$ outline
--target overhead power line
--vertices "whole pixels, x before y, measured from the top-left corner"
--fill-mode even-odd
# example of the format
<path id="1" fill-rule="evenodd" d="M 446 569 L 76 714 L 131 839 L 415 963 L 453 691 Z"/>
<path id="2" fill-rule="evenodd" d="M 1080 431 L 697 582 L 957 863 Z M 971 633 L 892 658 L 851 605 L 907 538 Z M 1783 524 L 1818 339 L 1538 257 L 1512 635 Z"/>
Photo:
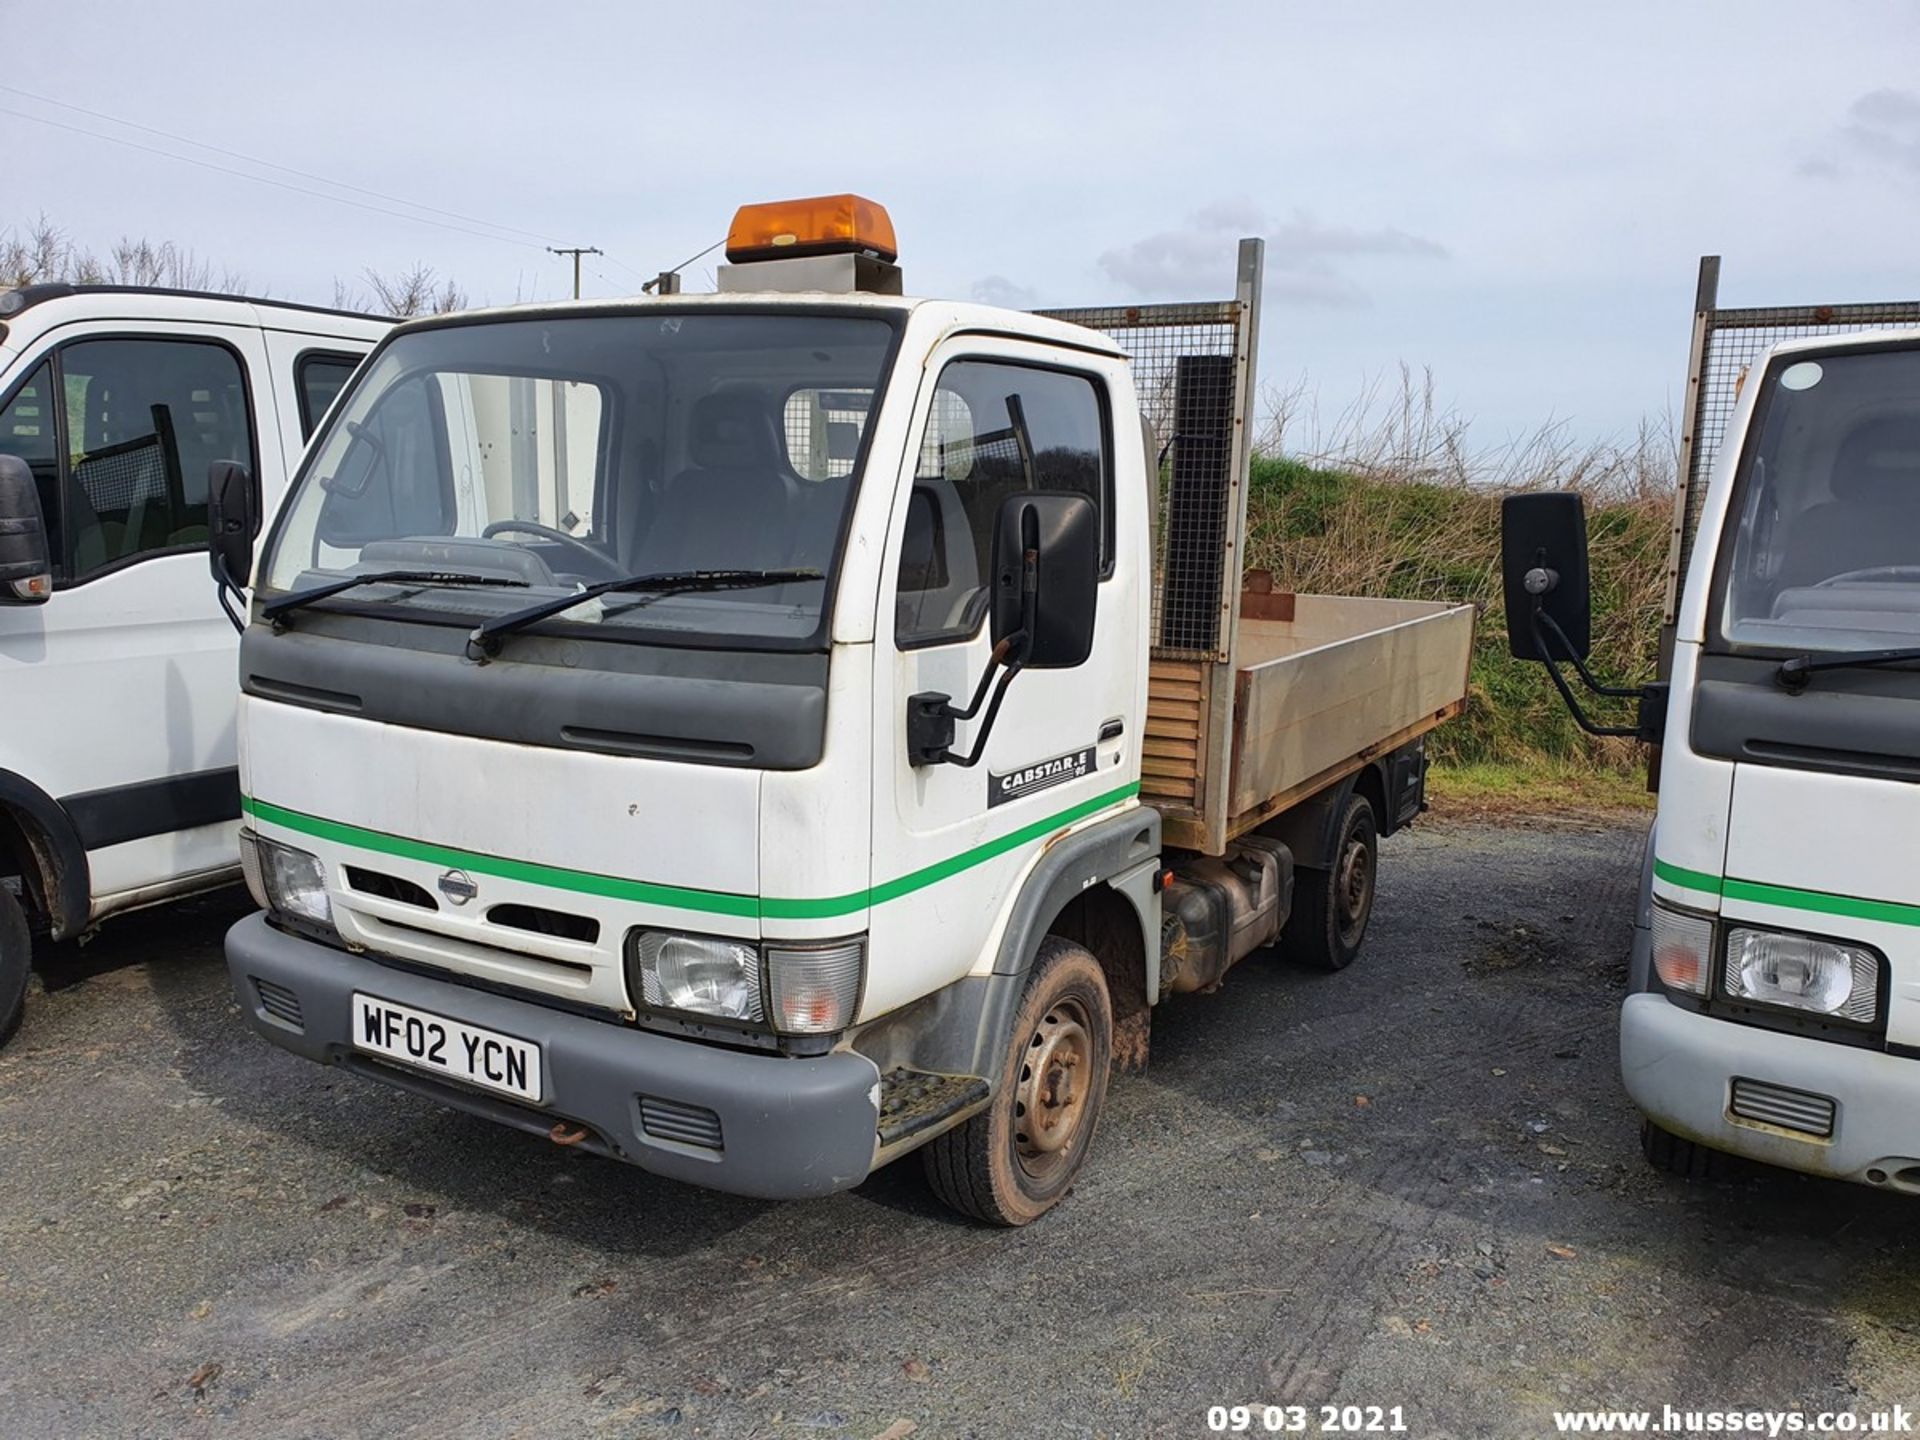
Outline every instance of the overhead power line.
<path id="1" fill-rule="evenodd" d="M 417 202 L 348 182 L 341 181 L 167 131 L 162 129 L 36 93 L 1 81 L 0 89 L 22 97 L 215 154 L 390 203 L 428 212 L 448 219 L 524 237 L 529 241 L 550 242 L 554 237 Z M 102 139 L 116 140 L 120 137 L 100 135 Z M 196 164 L 190 157 L 175 156 Z"/>
<path id="2" fill-rule="evenodd" d="M 0 105 L 3 114 L 294 193 L 474 237 L 533 248 L 564 256 L 573 254 L 573 247 L 556 247 L 551 236 L 411 200 L 357 184 L 339 180 L 34 92 L 2 81 L 0 91 L 182 145 L 384 203 L 375 204 L 273 178 L 42 115 Z M 589 250 L 639 280 L 646 277 L 617 256 Z M 579 255 L 575 254 L 575 292 L 579 290 Z M 597 271 L 593 271 L 612 291 L 620 288 Z M 719 241 L 675 270 L 719 247 Z"/>
<path id="3" fill-rule="evenodd" d="M 414 214 L 308 188 L 141 143 L 124 137 L 107 134 L 51 118 L 0 106 L 0 113 L 31 121 L 254 182 L 396 218 L 433 226 L 471 236 L 540 250 L 545 248 L 533 241 L 484 231 L 419 214 Z"/>

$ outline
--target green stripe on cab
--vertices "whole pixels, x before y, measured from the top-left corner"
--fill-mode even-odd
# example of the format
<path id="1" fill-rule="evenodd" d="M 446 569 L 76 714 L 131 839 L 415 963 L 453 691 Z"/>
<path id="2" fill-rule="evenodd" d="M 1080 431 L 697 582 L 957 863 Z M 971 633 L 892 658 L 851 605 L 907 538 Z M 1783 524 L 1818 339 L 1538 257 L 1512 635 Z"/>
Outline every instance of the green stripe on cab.
<path id="1" fill-rule="evenodd" d="M 456 849 L 334 821 L 247 797 L 242 799 L 243 812 L 264 823 L 373 852 L 585 894 L 746 918 L 815 919 L 851 914 L 920 890 L 1137 796 L 1139 783 L 1118 787 L 929 866 L 862 891 L 832 897 L 802 898 L 759 896 L 657 884 Z"/>

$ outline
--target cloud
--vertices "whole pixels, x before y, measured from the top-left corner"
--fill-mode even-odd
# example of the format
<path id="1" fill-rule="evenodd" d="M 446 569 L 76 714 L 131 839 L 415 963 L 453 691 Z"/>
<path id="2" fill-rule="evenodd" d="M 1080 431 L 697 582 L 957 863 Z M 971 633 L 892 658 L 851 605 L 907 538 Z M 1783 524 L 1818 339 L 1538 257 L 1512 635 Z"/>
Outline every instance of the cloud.
<path id="1" fill-rule="evenodd" d="M 1854 163 L 1893 169 L 1920 178 L 1920 92 L 1883 89 L 1862 94 L 1849 105 L 1845 120 L 1835 131 L 1823 153 L 1805 158 L 1795 167 L 1798 174 L 1818 178 L 1836 178 L 1854 168 Z"/>
<path id="2" fill-rule="evenodd" d="M 978 302 L 998 307 L 1017 310 L 1031 310 L 1038 307 L 1038 297 L 1036 291 L 995 273 L 976 281 L 971 288 L 971 298 Z"/>
<path id="3" fill-rule="evenodd" d="M 1365 229 L 1325 224 L 1303 210 L 1279 223 L 1245 200 L 1215 201 L 1190 215 L 1185 228 L 1160 232 L 1100 256 L 1099 265 L 1113 281 L 1143 296 L 1186 294 L 1231 274 L 1231 242 L 1242 236 L 1258 235 L 1267 239 L 1267 297 L 1304 304 L 1353 307 L 1370 304 L 1368 294 L 1344 272 L 1343 261 L 1377 257 L 1443 259 L 1449 254 L 1441 244 L 1395 227 Z"/>
<path id="4" fill-rule="evenodd" d="M 1841 139 L 1857 153 L 1920 176 L 1920 93 L 1882 89 L 1860 96 L 1849 109 L 1849 122 L 1841 130 Z"/>

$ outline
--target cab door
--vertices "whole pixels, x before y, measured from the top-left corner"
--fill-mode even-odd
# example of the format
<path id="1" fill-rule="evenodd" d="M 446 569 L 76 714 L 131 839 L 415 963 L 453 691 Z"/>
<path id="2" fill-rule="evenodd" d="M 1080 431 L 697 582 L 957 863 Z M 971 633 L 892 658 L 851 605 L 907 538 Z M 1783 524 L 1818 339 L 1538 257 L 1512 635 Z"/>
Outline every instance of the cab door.
<path id="1" fill-rule="evenodd" d="M 1115 479 L 1117 423 L 1137 428 L 1127 370 L 1117 358 L 986 336 L 961 336 L 944 343 L 927 368 L 895 501 L 876 624 L 872 956 L 865 1013 L 873 1013 L 992 965 L 995 923 L 1046 837 L 1078 818 L 1126 800 L 1137 789 L 1140 765 L 1135 721 L 1144 703 L 1145 485 L 1136 470 L 1124 485 Z M 958 725 L 954 749 L 963 756 L 982 751 L 976 764 L 911 765 L 905 742 L 908 696 L 942 691 L 964 707 L 989 665 L 987 602 L 996 518 L 1004 500 L 1028 490 L 1084 493 L 1098 509 L 1104 539 L 1094 644 L 1088 661 L 1073 669 L 1024 671 L 1015 676 L 982 749 L 982 717 Z"/>
<path id="2" fill-rule="evenodd" d="M 208 468 L 217 459 L 245 461 L 268 494 L 283 486 L 286 463 L 272 437 L 276 421 L 260 331 L 243 325 L 101 321 L 54 331 L 47 348 L 17 368 L 20 378 L 0 395 L 0 446 L 27 460 L 39 478 L 55 564 L 55 591 L 44 605 L 0 607 L 0 687 L 8 696 L 8 723 L 0 729 L 0 769 L 13 770 L 63 804 L 88 852 L 94 915 L 192 883 L 192 878 L 236 865 L 235 636 L 217 604 L 206 561 Z"/>

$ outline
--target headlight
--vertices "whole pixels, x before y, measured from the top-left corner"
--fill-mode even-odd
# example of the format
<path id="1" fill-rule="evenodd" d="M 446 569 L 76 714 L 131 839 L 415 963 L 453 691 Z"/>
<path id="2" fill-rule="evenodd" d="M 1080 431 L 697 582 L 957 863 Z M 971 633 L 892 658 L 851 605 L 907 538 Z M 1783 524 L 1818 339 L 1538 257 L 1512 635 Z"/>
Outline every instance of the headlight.
<path id="1" fill-rule="evenodd" d="M 766 954 L 774 1027 L 788 1034 L 819 1034 L 839 1031 L 852 1023 L 859 1000 L 864 968 L 864 938 L 860 938 L 819 946 L 770 946 Z"/>
<path id="2" fill-rule="evenodd" d="M 629 992 L 641 1006 L 765 1025 L 790 1036 L 830 1034 L 846 1028 L 854 1019 L 861 996 L 865 965 L 865 936 L 819 944 L 789 943 L 761 947 L 749 941 L 638 930 L 628 937 L 626 962 Z"/>
<path id="3" fill-rule="evenodd" d="M 316 855 L 257 836 L 242 833 L 242 863 L 250 892 L 264 907 L 279 914 L 329 927 L 333 924 L 323 865 Z"/>
<path id="4" fill-rule="evenodd" d="M 1713 930 L 1712 921 L 1707 917 L 1669 908 L 1656 900 L 1652 912 L 1652 962 L 1659 979 L 1667 989 L 1702 996 L 1707 993 Z"/>
<path id="5" fill-rule="evenodd" d="M 1877 954 L 1865 948 L 1799 934 L 1733 927 L 1728 934 L 1723 986 L 1728 997 L 1763 1004 L 1787 1007 L 1872 1024 L 1878 1013 L 1879 964 Z"/>
<path id="6" fill-rule="evenodd" d="M 764 1020 L 759 949 L 751 943 L 712 937 L 700 937 L 658 932 L 637 932 L 628 941 L 629 991 L 638 993 L 646 1006 L 753 1022 Z"/>

